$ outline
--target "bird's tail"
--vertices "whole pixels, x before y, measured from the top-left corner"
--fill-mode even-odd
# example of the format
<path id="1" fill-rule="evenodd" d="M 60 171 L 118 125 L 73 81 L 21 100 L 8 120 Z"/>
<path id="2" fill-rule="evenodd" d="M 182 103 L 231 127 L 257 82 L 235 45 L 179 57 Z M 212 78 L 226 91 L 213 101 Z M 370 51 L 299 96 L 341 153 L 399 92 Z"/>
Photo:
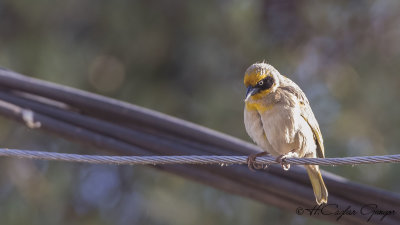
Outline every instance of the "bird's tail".
<path id="1" fill-rule="evenodd" d="M 309 176 L 313 189 L 317 204 L 319 205 L 323 203 L 327 203 L 328 197 L 328 192 L 320 172 L 318 165 L 306 165 L 305 167 Z"/>

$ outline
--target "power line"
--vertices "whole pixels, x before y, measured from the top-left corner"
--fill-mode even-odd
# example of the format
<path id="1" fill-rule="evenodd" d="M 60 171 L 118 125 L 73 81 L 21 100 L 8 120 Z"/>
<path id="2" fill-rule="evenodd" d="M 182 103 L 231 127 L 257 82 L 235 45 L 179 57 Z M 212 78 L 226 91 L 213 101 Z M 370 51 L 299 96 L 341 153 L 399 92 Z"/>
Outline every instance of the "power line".
<path id="1" fill-rule="evenodd" d="M 137 165 L 148 165 L 171 164 L 216 164 L 223 165 L 246 164 L 247 156 L 220 156 L 212 155 L 200 156 L 196 155 L 180 156 L 112 156 L 90 155 L 86 155 L 62 153 L 49 152 L 25 150 L 7 149 L 0 149 L 0 156 L 24 159 L 33 159 L 72 162 L 99 164 Z M 306 164 L 331 166 L 336 165 L 354 165 L 365 164 L 388 163 L 400 163 L 400 154 L 395 155 L 373 156 L 344 157 L 342 158 L 287 158 L 285 162 L 295 165 L 302 165 Z M 259 157 L 255 160 L 261 164 L 267 165 L 272 164 L 277 164 L 275 157 L 269 156 Z"/>

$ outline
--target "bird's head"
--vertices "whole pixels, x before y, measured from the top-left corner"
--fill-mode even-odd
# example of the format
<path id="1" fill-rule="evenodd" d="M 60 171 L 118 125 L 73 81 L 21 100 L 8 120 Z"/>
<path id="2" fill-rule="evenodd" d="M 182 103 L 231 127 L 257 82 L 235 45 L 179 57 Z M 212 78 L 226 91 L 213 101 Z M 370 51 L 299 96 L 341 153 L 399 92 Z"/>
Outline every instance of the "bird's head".
<path id="1" fill-rule="evenodd" d="M 256 63 L 252 65 L 246 70 L 244 78 L 244 83 L 247 89 L 245 100 L 246 103 L 249 99 L 256 100 L 262 98 L 275 91 L 279 85 L 279 78 L 280 74 L 274 67 L 266 63 L 262 62 L 263 63 Z"/>

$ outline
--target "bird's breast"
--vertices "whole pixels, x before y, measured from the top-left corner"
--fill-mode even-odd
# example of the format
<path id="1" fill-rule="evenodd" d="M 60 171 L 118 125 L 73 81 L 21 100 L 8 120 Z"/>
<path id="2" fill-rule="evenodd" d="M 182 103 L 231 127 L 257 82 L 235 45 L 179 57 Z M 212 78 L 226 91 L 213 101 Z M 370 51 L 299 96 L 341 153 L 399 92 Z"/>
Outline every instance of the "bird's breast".
<path id="1" fill-rule="evenodd" d="M 273 104 L 263 104 L 256 102 L 246 102 L 246 106 L 245 104 L 246 110 L 251 111 L 257 111 L 259 113 L 263 113 L 272 109 L 273 108 Z"/>
<path id="2" fill-rule="evenodd" d="M 296 139 L 296 134 L 299 128 L 296 117 L 300 116 L 300 113 L 295 111 L 298 109 L 277 105 L 270 110 L 260 113 L 260 118 L 261 118 L 265 135 L 275 152 L 279 155 L 285 154 L 297 147 L 295 139 Z"/>
<path id="3" fill-rule="evenodd" d="M 244 112 L 244 122 L 246 130 L 248 134 L 256 144 L 260 147 L 265 151 L 269 152 L 271 154 L 275 155 L 277 154 L 274 150 L 271 145 L 268 141 L 264 128 L 263 122 L 261 118 L 261 115 L 257 109 L 253 109 L 250 107 L 246 106 Z M 268 110 L 264 110 L 265 113 Z"/>

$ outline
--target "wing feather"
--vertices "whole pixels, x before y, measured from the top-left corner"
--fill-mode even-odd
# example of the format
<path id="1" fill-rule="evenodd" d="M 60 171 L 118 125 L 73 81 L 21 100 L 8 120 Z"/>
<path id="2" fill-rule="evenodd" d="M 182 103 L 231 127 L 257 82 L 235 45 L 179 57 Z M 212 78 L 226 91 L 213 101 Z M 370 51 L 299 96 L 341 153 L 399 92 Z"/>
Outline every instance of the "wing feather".
<path id="1" fill-rule="evenodd" d="M 323 140 L 319 125 L 313 113 L 308 100 L 304 93 L 294 82 L 287 78 L 283 76 L 282 75 L 283 78 L 280 85 L 280 88 L 294 95 L 299 101 L 300 105 L 301 115 L 309 125 L 311 128 L 313 132 L 315 141 L 316 141 L 317 145 L 317 155 L 320 159 L 325 157 L 324 150 Z"/>

